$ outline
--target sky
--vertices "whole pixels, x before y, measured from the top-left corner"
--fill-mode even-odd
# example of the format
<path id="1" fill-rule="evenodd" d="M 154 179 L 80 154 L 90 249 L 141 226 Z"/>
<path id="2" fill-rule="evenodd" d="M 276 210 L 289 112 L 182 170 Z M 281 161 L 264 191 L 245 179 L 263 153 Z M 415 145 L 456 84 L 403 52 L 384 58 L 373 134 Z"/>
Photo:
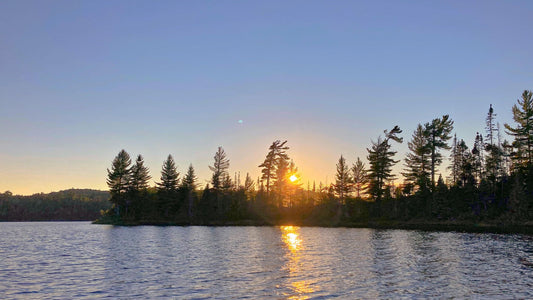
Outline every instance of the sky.
<path id="1" fill-rule="evenodd" d="M 386 129 L 399 125 L 405 142 L 392 148 L 398 151 L 396 159 L 404 159 L 408 142 L 417 125 L 447 114 L 454 120 L 455 133 L 471 146 L 476 132 L 484 132 L 484 121 L 491 103 L 501 124 L 512 123 L 511 108 L 523 91 L 533 89 L 532 23 L 533 1 L 112 1 L 33 1 L 5 0 L 0 2 L 0 192 L 8 190 L 16 194 L 29 194 L 75 188 L 107 189 L 105 179 L 114 157 L 123 148 L 132 156 L 142 154 L 154 180 L 159 181 L 161 166 L 168 154 L 172 154 L 182 175 L 191 163 L 197 171 L 201 187 L 207 183 L 217 146 L 223 146 L 230 160 L 230 173 L 239 172 L 257 178 L 269 145 L 275 140 L 287 140 L 288 154 L 299 168 L 303 182 L 332 182 L 338 157 L 342 154 L 351 165 L 358 157 L 366 161 L 366 149 Z M 399 173 L 404 165 L 401 161 L 394 169 Z"/>

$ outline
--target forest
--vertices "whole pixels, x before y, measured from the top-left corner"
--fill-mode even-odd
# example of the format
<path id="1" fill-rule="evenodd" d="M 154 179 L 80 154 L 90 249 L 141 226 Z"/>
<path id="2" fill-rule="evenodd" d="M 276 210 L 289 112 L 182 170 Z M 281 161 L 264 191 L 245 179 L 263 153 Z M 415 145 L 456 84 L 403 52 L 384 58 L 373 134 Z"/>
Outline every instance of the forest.
<path id="1" fill-rule="evenodd" d="M 99 217 L 111 207 L 109 192 L 87 189 L 71 189 L 62 191 L 45 194 L 41 193 L 28 196 L 13 195 L 8 191 L 0 194 L 0 221 L 92 221 Z"/>
<path id="2" fill-rule="evenodd" d="M 258 165 L 262 175 L 256 179 L 229 173 L 230 160 L 222 147 L 217 149 L 210 169 L 212 173 L 210 183 L 203 187 L 199 186 L 192 164 L 182 177 L 177 170 L 173 157 L 169 155 L 162 165 L 160 179 L 153 188 L 149 186 L 150 174 L 141 154 L 133 160 L 125 150 L 120 151 L 113 161 L 107 177 L 112 206 L 99 221 L 105 223 L 142 224 L 219 225 L 244 224 L 290 224 L 321 226 L 354 226 L 392 222 L 397 224 L 420 223 L 455 223 L 522 224 L 529 225 L 533 212 L 533 92 L 526 90 L 512 107 L 513 123 L 500 128 L 493 106 L 489 104 L 483 133 L 476 133 L 473 145 L 467 145 L 463 139 L 454 134 L 454 123 L 450 115 L 444 115 L 418 125 L 407 141 L 409 152 L 403 159 L 395 158 L 394 144 L 405 142 L 399 125 L 387 130 L 368 146 L 366 158 L 358 158 L 352 165 L 341 155 L 336 166 L 335 181 L 329 185 L 309 183 L 305 186 L 300 180 L 298 169 L 289 156 L 289 145 L 287 141 L 276 140 L 269 146 L 263 162 Z M 399 174 L 392 174 L 395 164 L 402 164 L 402 184 L 395 184 Z M 440 167 L 447 158 L 450 163 L 446 174 L 442 175 Z M 512 141 L 501 138 L 504 132 Z"/>

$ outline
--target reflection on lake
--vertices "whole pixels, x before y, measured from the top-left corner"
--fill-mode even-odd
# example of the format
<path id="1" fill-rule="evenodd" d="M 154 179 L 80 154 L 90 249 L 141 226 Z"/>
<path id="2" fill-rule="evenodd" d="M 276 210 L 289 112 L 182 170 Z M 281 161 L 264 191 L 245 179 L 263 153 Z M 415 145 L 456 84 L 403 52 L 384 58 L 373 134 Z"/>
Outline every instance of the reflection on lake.
<path id="1" fill-rule="evenodd" d="M 337 228 L 301 228 L 294 226 L 270 227 L 118 227 L 90 224 L 86 222 L 52 222 L 48 223 L 0 223 L 0 299 L 85 298 L 183 298 L 187 299 L 268 298 L 294 299 L 327 298 L 355 299 L 360 298 L 533 298 L 533 268 L 522 262 L 533 261 L 533 240 L 531 236 L 515 235 L 477 234 Z"/>

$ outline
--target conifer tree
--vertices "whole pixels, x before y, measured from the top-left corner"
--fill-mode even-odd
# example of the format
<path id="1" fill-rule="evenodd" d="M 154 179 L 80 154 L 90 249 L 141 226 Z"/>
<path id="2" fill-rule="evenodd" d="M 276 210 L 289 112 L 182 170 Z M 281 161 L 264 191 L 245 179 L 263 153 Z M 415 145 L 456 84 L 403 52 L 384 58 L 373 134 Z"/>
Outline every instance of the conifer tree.
<path id="1" fill-rule="evenodd" d="M 365 190 L 367 186 L 368 182 L 368 172 L 365 167 L 365 164 L 361 161 L 359 157 L 358 156 L 356 162 L 352 167 L 352 179 L 355 191 L 356 191 L 356 197 L 361 197 L 361 192 Z"/>
<path id="2" fill-rule="evenodd" d="M 110 189 L 111 196 L 110 200 L 114 205 L 115 211 L 117 215 L 120 215 L 120 207 L 126 205 L 126 200 L 124 195 L 129 189 L 131 170 L 130 172 L 131 159 L 128 153 L 123 149 L 117 155 L 112 162 L 111 170 L 107 169 L 108 177 L 106 181 Z"/>
<path id="3" fill-rule="evenodd" d="M 405 163 L 406 169 L 402 174 L 405 178 L 407 182 L 417 186 L 421 190 L 425 190 L 429 187 L 430 179 L 429 180 L 430 172 L 430 161 L 431 151 L 428 145 L 427 136 L 422 125 L 418 124 L 417 128 L 412 136 L 412 140 L 407 144 L 410 151 L 405 158 Z"/>
<path id="4" fill-rule="evenodd" d="M 277 158 L 275 166 L 275 180 L 272 186 L 276 194 L 278 207 L 284 206 L 284 200 L 287 193 L 287 189 L 289 177 L 289 168 L 288 157 L 280 157 Z"/>
<path id="5" fill-rule="evenodd" d="M 284 145 L 288 142 L 286 141 L 281 142 L 280 140 L 275 140 L 269 148 L 269 151 L 263 163 L 258 166 L 262 169 L 262 180 L 266 181 L 265 184 L 267 195 L 267 197 L 270 193 L 273 182 L 276 178 L 276 164 L 278 163 L 278 159 L 281 158 L 288 161 L 288 157 L 285 151 L 289 149 L 289 147 Z"/>
<path id="6" fill-rule="evenodd" d="M 197 177 L 195 173 L 195 171 L 192 164 L 190 164 L 187 172 L 185 176 L 182 180 L 182 187 L 186 189 L 187 190 L 195 191 L 196 189 L 196 185 Z"/>
<path id="7" fill-rule="evenodd" d="M 515 151 L 512 156 L 515 165 L 521 168 L 529 169 L 532 165 L 533 161 L 533 95 L 531 91 L 525 90 L 522 94 L 522 99 L 517 100 L 517 104 L 512 107 L 513 119 L 516 124 L 516 128 L 508 124 L 504 124 L 508 134 L 512 135 L 515 139 L 512 144 Z"/>
<path id="8" fill-rule="evenodd" d="M 160 191 L 169 192 L 173 192 L 177 190 L 179 183 L 179 174 L 177 171 L 173 157 L 169 154 L 167 158 L 164 162 L 162 168 L 161 174 L 160 183 L 156 183 Z"/>
<path id="9" fill-rule="evenodd" d="M 152 178 L 149 174 L 149 170 L 144 164 L 144 160 L 142 155 L 138 155 L 134 165 L 131 167 L 130 172 L 131 172 L 130 187 L 133 191 L 140 191 L 148 189 L 148 181 Z"/>
<path id="10" fill-rule="evenodd" d="M 481 134 L 477 133 L 474 141 L 474 145 L 472 149 L 473 164 L 475 172 L 477 182 L 480 183 L 484 180 L 485 175 L 484 170 L 484 158 L 483 151 L 485 147 L 484 146 L 483 138 Z"/>
<path id="11" fill-rule="evenodd" d="M 191 163 L 185 176 L 182 180 L 182 184 L 181 185 L 187 194 L 186 197 L 187 197 L 188 211 L 188 217 L 192 219 L 193 213 L 194 198 L 193 196 L 194 192 L 196 189 L 196 184 L 197 178 L 193 167 Z"/>
<path id="12" fill-rule="evenodd" d="M 129 188 L 130 178 L 131 172 L 130 170 L 131 160 L 130 156 L 123 148 L 114 159 L 112 163 L 111 171 L 107 169 L 108 174 L 107 183 L 110 189 L 111 196 L 124 194 Z"/>
<path id="13" fill-rule="evenodd" d="M 337 170 L 335 178 L 336 180 L 334 186 L 335 193 L 340 197 L 340 203 L 344 203 L 345 196 L 351 192 L 352 180 L 350 174 L 350 170 L 346 162 L 345 158 L 341 155 L 336 166 L 336 170 Z"/>
<path id="14" fill-rule="evenodd" d="M 403 131 L 396 125 L 391 131 L 384 130 L 385 135 L 385 139 L 378 138 L 377 142 L 372 142 L 371 150 L 367 148 L 368 156 L 367 158 L 370 164 L 369 173 L 369 184 L 368 189 L 369 193 L 375 200 L 379 204 L 386 190 L 386 181 L 395 177 L 392 174 L 392 167 L 397 161 L 392 158 L 396 153 L 396 151 L 390 151 L 391 146 L 389 142 L 391 140 L 401 143 L 403 139 L 397 136 Z"/>
<path id="15" fill-rule="evenodd" d="M 442 162 L 442 155 L 438 150 L 443 149 L 447 150 L 451 148 L 447 145 L 447 141 L 451 138 L 450 134 L 453 129 L 453 121 L 449 117 L 449 115 L 445 115 L 441 118 L 434 119 L 430 122 L 424 125 L 424 129 L 427 140 L 427 145 L 429 149 L 430 153 L 430 162 L 431 186 L 433 191 L 436 183 L 435 179 L 436 169 Z"/>
<path id="16" fill-rule="evenodd" d="M 452 143 L 450 157 L 451 163 L 448 167 L 448 168 L 451 172 L 452 185 L 454 186 L 458 185 L 459 180 L 460 166 L 460 159 L 458 149 L 458 143 L 456 134 L 455 133 Z"/>
<path id="17" fill-rule="evenodd" d="M 229 160 L 223 148 L 219 146 L 216 153 L 215 153 L 213 166 L 208 166 L 213 173 L 211 183 L 215 191 L 219 191 L 222 187 L 224 182 L 229 175 L 228 171 L 229 167 Z M 231 178 L 230 181 L 231 183 Z"/>

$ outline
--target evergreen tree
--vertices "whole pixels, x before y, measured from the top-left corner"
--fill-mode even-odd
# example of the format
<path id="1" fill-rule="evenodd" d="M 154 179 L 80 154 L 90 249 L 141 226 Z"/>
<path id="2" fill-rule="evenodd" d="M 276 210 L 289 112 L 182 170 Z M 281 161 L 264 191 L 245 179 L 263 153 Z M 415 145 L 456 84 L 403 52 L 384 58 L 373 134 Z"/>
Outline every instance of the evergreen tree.
<path id="1" fill-rule="evenodd" d="M 288 156 L 281 156 L 277 158 L 275 166 L 275 172 L 274 181 L 272 186 L 277 198 L 277 203 L 278 207 L 287 206 L 284 201 L 287 193 L 287 189 L 289 177 L 289 167 Z"/>
<path id="2" fill-rule="evenodd" d="M 483 166 L 484 168 L 484 155 L 483 157 L 484 144 L 482 135 L 476 132 L 476 136 L 474 141 L 474 145 L 472 150 L 473 160 L 473 164 L 477 181 L 479 184 L 483 181 L 485 176 Z"/>
<path id="3" fill-rule="evenodd" d="M 423 127 L 419 124 L 412 136 L 412 140 L 407 144 L 410 151 L 405 158 L 405 164 L 406 168 L 402 175 L 404 176 L 407 183 L 417 186 L 421 190 L 426 190 L 429 186 L 430 167 L 431 163 L 430 162 L 431 150 L 428 145 L 428 140 Z"/>
<path id="4" fill-rule="evenodd" d="M 132 206 L 133 214 L 136 219 L 140 219 L 142 213 L 146 213 L 149 209 L 148 197 L 147 192 L 148 186 L 148 182 L 151 178 L 148 168 L 144 164 L 144 160 L 142 155 L 138 155 L 134 165 L 130 169 L 130 192 L 126 200 L 126 206 Z"/>
<path id="5" fill-rule="evenodd" d="M 111 171 L 107 169 L 108 174 L 107 183 L 110 189 L 111 196 L 119 196 L 127 192 L 129 188 L 130 178 L 131 173 L 130 169 L 131 161 L 130 155 L 124 150 L 121 150 L 118 154 L 114 159 L 112 163 Z"/>
<path id="6" fill-rule="evenodd" d="M 131 159 L 128 153 L 123 149 L 118 154 L 114 159 L 112 163 L 111 171 L 107 169 L 108 176 L 106 182 L 110 189 L 111 196 L 110 200 L 114 205 L 115 213 L 120 216 L 121 207 L 126 205 L 126 201 L 125 194 L 129 189 L 131 170 L 130 172 Z"/>
<path id="7" fill-rule="evenodd" d="M 436 183 L 435 178 L 436 167 L 438 167 L 442 162 L 442 154 L 438 151 L 441 149 L 451 149 L 446 142 L 451 138 L 450 134 L 453 129 L 453 121 L 449 119 L 449 115 L 445 115 L 441 118 L 434 119 L 429 123 L 425 124 L 424 129 L 427 140 L 427 145 L 429 149 L 430 153 L 430 161 L 431 183 L 432 190 L 433 192 Z"/>
<path id="8" fill-rule="evenodd" d="M 377 142 L 372 142 L 371 150 L 367 148 L 368 156 L 367 158 L 370 164 L 369 173 L 369 184 L 368 189 L 369 193 L 377 203 L 378 207 L 386 189 L 386 182 L 394 177 L 391 172 L 394 164 L 398 162 L 392 158 L 396 153 L 396 151 L 390 151 L 391 146 L 389 142 L 391 140 L 401 143 L 404 140 L 396 135 L 402 132 L 398 126 L 396 126 L 390 131 L 385 130 L 385 139 L 378 138 Z"/>
<path id="9" fill-rule="evenodd" d="M 470 185 L 474 185 L 476 181 L 475 180 L 475 165 L 473 156 L 465 142 L 461 139 L 457 146 L 457 161 L 459 173 L 459 177 L 458 179 L 461 186 Z"/>
<path id="10" fill-rule="evenodd" d="M 337 170 L 336 177 L 335 175 L 336 181 L 334 187 L 335 193 L 340 197 L 340 203 L 344 203 L 345 197 L 347 195 L 351 192 L 352 184 L 352 180 L 350 174 L 350 170 L 346 162 L 345 158 L 341 155 L 338 162 L 336 166 Z"/>
<path id="11" fill-rule="evenodd" d="M 288 157 L 285 151 L 289 149 L 289 147 L 284 145 L 288 142 L 286 141 L 281 142 L 280 140 L 275 140 L 269 148 L 269 151 L 263 163 L 258 166 L 262 169 L 262 180 L 266 181 L 266 189 L 267 197 L 270 193 L 273 183 L 273 179 L 276 180 L 276 165 L 279 159 L 280 158 L 288 160 Z"/>
<path id="12" fill-rule="evenodd" d="M 142 155 L 138 155 L 134 165 L 131 167 L 130 172 L 131 176 L 130 177 L 130 188 L 135 191 L 140 191 L 148 189 L 148 181 L 152 178 L 149 174 L 149 170 L 144 164 L 144 160 Z"/>
<path id="13" fill-rule="evenodd" d="M 195 191 L 196 189 L 196 185 L 197 177 L 195 173 L 195 171 L 192 165 L 191 163 L 185 176 L 182 180 L 182 187 L 186 189 L 186 190 Z"/>
<path id="14" fill-rule="evenodd" d="M 208 166 L 213 173 L 211 183 L 216 192 L 221 189 L 223 185 L 224 180 L 226 180 L 226 177 L 229 177 L 228 168 L 229 170 L 229 161 L 223 148 L 219 146 L 214 158 L 214 162 L 213 166 Z"/>
<path id="15" fill-rule="evenodd" d="M 161 174 L 160 183 L 156 183 L 160 191 L 169 192 L 173 192 L 177 190 L 179 183 L 179 174 L 177 171 L 173 157 L 169 154 L 167 158 L 164 162 L 162 168 Z"/>
<path id="16" fill-rule="evenodd" d="M 513 119 L 517 125 L 513 127 L 506 123 L 505 126 L 508 134 L 512 135 L 515 139 L 512 145 L 515 149 L 515 153 L 512 153 L 512 157 L 515 166 L 525 169 L 529 169 L 533 162 L 533 100 L 531 91 L 525 90 L 522 94 L 522 99 L 517 100 L 518 104 L 515 104 L 512 109 Z"/>
<path id="17" fill-rule="evenodd" d="M 448 168 L 451 172 L 452 186 L 454 186 L 458 185 L 460 175 L 460 166 L 461 160 L 459 154 L 458 147 L 458 143 L 456 134 L 455 133 L 454 138 L 452 144 L 450 157 L 451 163 L 448 167 Z"/>
<path id="18" fill-rule="evenodd" d="M 365 190 L 367 188 L 368 180 L 368 173 L 365 167 L 365 164 L 361 161 L 359 157 L 358 156 L 356 162 L 352 167 L 352 180 L 356 193 L 356 197 L 361 197 L 361 192 Z M 314 184 L 313 186 L 313 192 L 314 190 Z"/>

